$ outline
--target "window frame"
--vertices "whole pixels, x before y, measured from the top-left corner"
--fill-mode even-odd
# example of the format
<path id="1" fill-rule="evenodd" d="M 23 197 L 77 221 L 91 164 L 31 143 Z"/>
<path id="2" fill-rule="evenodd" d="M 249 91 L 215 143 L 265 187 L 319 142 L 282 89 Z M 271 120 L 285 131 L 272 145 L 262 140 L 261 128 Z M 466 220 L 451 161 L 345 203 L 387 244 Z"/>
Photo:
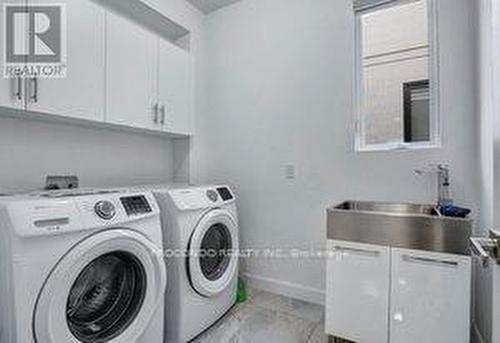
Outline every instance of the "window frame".
<path id="1" fill-rule="evenodd" d="M 365 121 L 363 120 L 362 105 L 364 96 L 363 75 L 363 56 L 362 23 L 361 19 L 363 15 L 385 8 L 388 8 L 416 0 L 395 0 L 393 2 L 355 12 L 355 30 L 354 34 L 355 46 L 355 74 L 354 91 L 355 131 L 355 152 L 361 152 L 403 150 L 438 149 L 442 147 L 441 132 L 442 122 L 440 106 L 439 50 L 438 13 L 437 0 L 426 0 L 428 5 L 429 60 L 430 104 L 430 141 L 426 142 L 404 142 L 404 119 L 401 128 L 403 135 L 403 140 L 400 142 L 391 142 L 375 144 L 367 144 L 365 141 Z"/>

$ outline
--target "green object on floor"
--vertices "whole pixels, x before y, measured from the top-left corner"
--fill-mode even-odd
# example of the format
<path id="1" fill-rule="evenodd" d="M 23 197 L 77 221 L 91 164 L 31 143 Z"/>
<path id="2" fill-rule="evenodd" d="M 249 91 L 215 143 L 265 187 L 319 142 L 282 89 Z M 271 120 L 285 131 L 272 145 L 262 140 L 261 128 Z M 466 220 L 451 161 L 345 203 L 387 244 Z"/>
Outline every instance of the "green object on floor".
<path id="1" fill-rule="evenodd" d="M 241 278 L 238 279 L 237 296 L 237 303 L 241 303 L 239 304 L 246 302 L 248 298 L 248 295 L 245 283 L 244 282 Z"/>

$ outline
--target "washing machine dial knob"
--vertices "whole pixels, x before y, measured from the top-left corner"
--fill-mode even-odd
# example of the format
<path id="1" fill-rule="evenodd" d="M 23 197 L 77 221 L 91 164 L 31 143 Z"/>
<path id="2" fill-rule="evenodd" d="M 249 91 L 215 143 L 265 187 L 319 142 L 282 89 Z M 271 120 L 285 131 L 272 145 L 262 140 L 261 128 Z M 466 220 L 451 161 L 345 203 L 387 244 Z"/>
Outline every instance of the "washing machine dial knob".
<path id="1" fill-rule="evenodd" d="M 218 195 L 216 191 L 212 190 L 208 190 L 206 193 L 207 196 L 210 201 L 215 202 L 218 200 Z"/>
<path id="2" fill-rule="evenodd" d="M 101 201 L 97 203 L 96 203 L 94 208 L 95 212 L 99 217 L 103 219 L 108 220 L 112 219 L 115 215 L 116 213 L 116 209 L 113 203 L 112 203 L 108 201 Z"/>

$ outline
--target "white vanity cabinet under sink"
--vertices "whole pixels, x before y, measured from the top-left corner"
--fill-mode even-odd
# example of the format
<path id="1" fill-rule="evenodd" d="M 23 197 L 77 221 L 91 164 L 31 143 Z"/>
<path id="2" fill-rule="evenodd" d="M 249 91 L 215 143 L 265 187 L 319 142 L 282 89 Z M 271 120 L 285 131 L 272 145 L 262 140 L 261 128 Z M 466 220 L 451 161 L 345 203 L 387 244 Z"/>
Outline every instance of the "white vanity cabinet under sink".
<path id="1" fill-rule="evenodd" d="M 326 330 L 328 334 L 358 343 L 441 343 L 445 342 L 462 343 L 469 343 L 471 280 L 471 260 L 469 256 L 404 249 L 334 240 L 328 240 L 328 246 L 326 312 Z"/>
<path id="2" fill-rule="evenodd" d="M 329 240 L 328 245 L 328 251 L 330 255 L 327 265 L 326 330 L 330 334 L 357 342 L 388 343 L 388 323 L 390 276 L 390 249 L 386 247 Z"/>
<path id="3" fill-rule="evenodd" d="M 390 330 L 391 342 L 419 343 L 426 342 L 444 342 L 469 343 L 471 278 L 471 257 L 464 256 L 393 248 L 391 252 L 391 307 Z"/>

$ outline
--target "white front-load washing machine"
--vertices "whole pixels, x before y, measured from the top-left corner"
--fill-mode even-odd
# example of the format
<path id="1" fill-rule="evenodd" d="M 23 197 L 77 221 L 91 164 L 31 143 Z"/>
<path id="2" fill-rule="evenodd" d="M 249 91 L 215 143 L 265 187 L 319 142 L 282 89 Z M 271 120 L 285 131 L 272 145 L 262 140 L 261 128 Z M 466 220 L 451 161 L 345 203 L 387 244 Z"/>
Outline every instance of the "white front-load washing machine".
<path id="1" fill-rule="evenodd" d="M 80 190 L 53 192 L 0 198 L 0 343 L 163 343 L 164 309 L 163 302 L 166 283 L 166 271 L 163 257 L 162 236 L 159 209 L 152 194 L 148 192 L 130 192 Z"/>
<path id="2" fill-rule="evenodd" d="M 235 304 L 238 274 L 238 257 L 239 241 L 237 211 L 235 197 L 228 186 L 184 187 L 179 188 L 171 186 L 163 189 L 156 187 L 153 191 L 160 207 L 164 234 L 164 244 L 166 251 L 167 270 L 169 277 L 166 299 L 166 332 L 165 337 L 167 343 L 184 343 L 193 339 L 214 324 Z"/>

